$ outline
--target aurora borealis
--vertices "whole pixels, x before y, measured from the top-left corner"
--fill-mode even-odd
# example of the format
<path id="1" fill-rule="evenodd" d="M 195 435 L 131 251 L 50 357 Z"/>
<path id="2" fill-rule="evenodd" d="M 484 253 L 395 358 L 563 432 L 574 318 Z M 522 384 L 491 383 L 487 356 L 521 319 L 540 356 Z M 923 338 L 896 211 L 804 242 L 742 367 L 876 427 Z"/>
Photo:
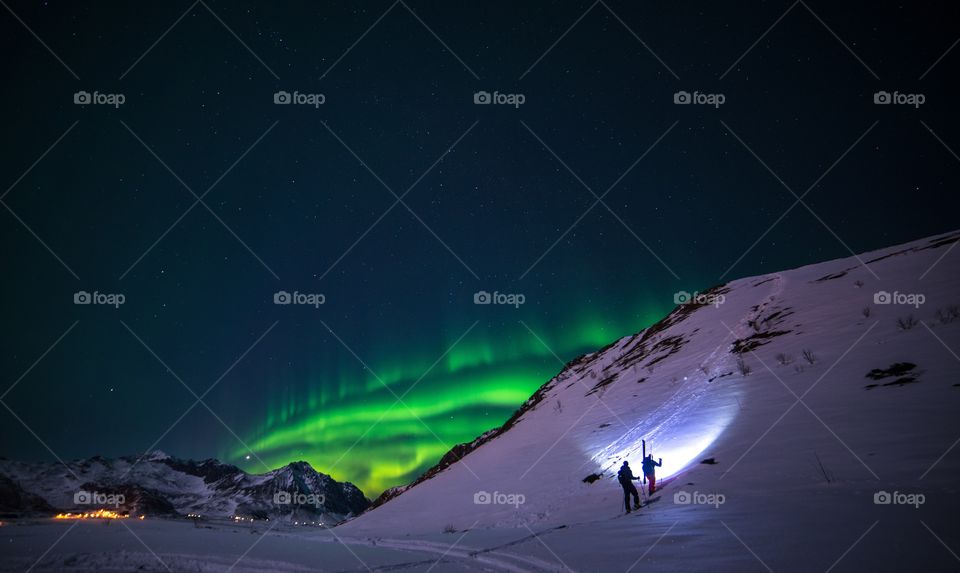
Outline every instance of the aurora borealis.
<path id="1" fill-rule="evenodd" d="M 653 323 L 674 307 L 675 292 L 700 290 L 729 280 L 840 257 L 953 229 L 956 216 L 942 204 L 960 183 L 948 144 L 960 149 L 958 111 L 946 88 L 958 50 L 916 81 L 956 38 L 947 16 L 941 29 L 904 39 L 900 7 L 866 6 L 886 28 L 823 4 L 822 15 L 878 71 L 882 84 L 800 8 L 753 49 L 743 52 L 785 9 L 769 3 L 738 13 L 721 4 L 690 7 L 611 1 L 592 5 L 533 3 L 326 2 L 58 3 L 11 0 L 0 13 L 4 81 L 0 207 L 3 281 L 0 285 L 0 457 L 25 460 L 112 457 L 159 449 L 183 459 L 217 458 L 258 473 L 301 459 L 374 497 L 388 487 L 409 482 L 455 445 L 499 425 L 566 362 Z M 929 93 L 922 108 L 872 104 L 877 89 Z M 725 94 L 723 106 L 675 105 L 680 91 Z M 474 304 L 478 291 L 523 295 L 523 305 Z M 323 305 L 274 304 L 280 291 L 323 295 Z M 124 295 L 119 307 L 74 303 L 79 292 Z M 281 93 L 324 95 L 323 105 L 281 104 Z M 482 93 L 523 95 L 522 106 L 477 102 Z M 82 103 L 82 94 L 123 94 L 121 106 Z M 909 45 L 923 64 L 885 55 L 889 45 Z"/>
<path id="2" fill-rule="evenodd" d="M 477 341 L 473 328 L 443 356 L 433 360 L 417 360 L 408 355 L 400 362 L 379 367 L 369 364 L 373 374 L 356 363 L 353 374 L 342 373 L 332 384 L 321 376 L 297 387 L 288 386 L 282 395 L 271 398 L 265 420 L 246 443 L 267 466 L 282 465 L 292 459 L 302 459 L 357 484 L 365 491 L 374 495 L 389 487 L 408 483 L 434 463 L 455 444 L 470 441 L 484 431 L 500 424 L 562 366 L 554 352 L 568 360 L 580 353 L 598 349 L 621 334 L 638 330 L 657 315 L 652 313 L 606 326 L 599 322 L 578 324 L 571 335 L 549 342 L 526 323 L 503 327 L 508 339 Z M 246 448 L 238 447 L 223 457 L 257 472 L 259 461 L 249 460 Z"/>

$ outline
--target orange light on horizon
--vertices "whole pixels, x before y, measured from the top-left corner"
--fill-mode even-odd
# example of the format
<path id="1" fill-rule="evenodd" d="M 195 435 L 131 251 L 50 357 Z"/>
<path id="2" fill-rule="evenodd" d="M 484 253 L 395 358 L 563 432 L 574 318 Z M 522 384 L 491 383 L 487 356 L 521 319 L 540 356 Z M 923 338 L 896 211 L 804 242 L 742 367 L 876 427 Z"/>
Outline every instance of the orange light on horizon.
<path id="1" fill-rule="evenodd" d="M 92 512 L 76 513 L 69 512 L 65 513 L 60 513 L 54 516 L 55 519 L 125 519 L 129 517 L 128 515 L 121 514 L 113 510 L 101 509 Z M 140 520 L 144 518 L 144 516 L 140 516 Z"/>

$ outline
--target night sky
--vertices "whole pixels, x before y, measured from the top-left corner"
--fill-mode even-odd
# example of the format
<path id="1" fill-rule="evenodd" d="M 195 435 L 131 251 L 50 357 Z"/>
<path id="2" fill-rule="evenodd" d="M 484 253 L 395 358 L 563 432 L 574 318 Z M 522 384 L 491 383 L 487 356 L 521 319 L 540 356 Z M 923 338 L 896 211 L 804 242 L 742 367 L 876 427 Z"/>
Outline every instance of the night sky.
<path id="1" fill-rule="evenodd" d="M 302 459 L 340 480 L 354 481 L 370 496 L 411 480 L 455 445 L 501 423 L 566 361 L 653 323 L 674 306 L 674 293 L 895 244 L 957 227 L 960 136 L 957 92 L 959 7 L 948 2 L 897 5 L 769 2 L 738 5 L 610 2 L 527 3 L 318 2 L 5 2 L 0 13 L 2 61 L 2 294 L 0 456 L 29 460 L 126 455 L 157 448 L 183 458 L 217 457 L 254 473 Z M 477 291 L 524 295 L 523 305 L 473 304 Z M 124 295 L 122 306 L 73 303 L 77 291 Z M 276 292 L 324 295 L 322 306 L 274 304 Z M 73 103 L 79 91 L 124 95 L 122 106 Z M 522 106 L 473 103 L 478 91 L 523 95 Z M 922 106 L 873 103 L 880 91 L 924 95 Z M 724 95 L 721 106 L 673 103 L 680 91 Z M 322 105 L 274 104 L 278 92 L 324 95 Z"/>

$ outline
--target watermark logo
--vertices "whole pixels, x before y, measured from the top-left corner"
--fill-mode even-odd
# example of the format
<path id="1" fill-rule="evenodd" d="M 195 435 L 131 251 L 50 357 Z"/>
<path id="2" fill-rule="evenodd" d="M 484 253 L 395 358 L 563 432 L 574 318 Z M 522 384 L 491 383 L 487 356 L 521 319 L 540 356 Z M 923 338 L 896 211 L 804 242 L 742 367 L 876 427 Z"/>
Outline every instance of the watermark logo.
<path id="1" fill-rule="evenodd" d="M 118 308 L 125 303 L 125 295 L 121 293 L 102 293 L 95 291 L 92 293 L 80 290 L 73 294 L 73 303 L 79 305 L 109 305 Z"/>
<path id="2" fill-rule="evenodd" d="M 726 99 L 725 94 L 719 93 L 702 93 L 698 91 L 690 92 L 682 90 L 674 93 L 673 98 L 674 104 L 681 105 L 709 105 L 718 108 L 725 103 Z"/>
<path id="3" fill-rule="evenodd" d="M 126 99 L 125 95 L 121 93 L 101 93 L 97 91 L 89 92 L 83 90 L 73 93 L 73 101 L 75 105 L 109 105 L 118 108 L 125 103 Z"/>
<path id="4" fill-rule="evenodd" d="M 298 291 L 290 292 L 281 290 L 274 293 L 273 298 L 274 304 L 279 305 L 308 305 L 317 308 L 321 305 L 325 304 L 325 295 L 320 293 L 301 293 Z"/>
<path id="5" fill-rule="evenodd" d="M 926 99 L 925 94 L 901 93 L 897 91 L 889 92 L 883 90 L 874 93 L 873 102 L 877 105 L 909 105 L 918 108 L 925 103 Z"/>
<path id="6" fill-rule="evenodd" d="M 879 291 L 874 294 L 873 298 L 874 304 L 881 305 L 889 305 L 893 304 L 900 305 L 909 305 L 918 308 L 925 303 L 925 295 L 921 293 L 902 293 L 895 291 L 892 293 L 885 291 Z"/>
<path id="7" fill-rule="evenodd" d="M 500 305 L 511 305 L 516 308 L 525 303 L 525 295 L 518 293 L 501 293 L 497 291 L 491 293 L 484 290 L 474 292 L 473 299 L 474 304 L 481 305 L 487 305 L 491 304 Z"/>
<path id="8" fill-rule="evenodd" d="M 516 508 L 525 503 L 525 495 L 517 493 L 503 493 L 496 491 L 492 493 L 482 490 L 473 494 L 474 505 L 512 505 Z"/>
<path id="9" fill-rule="evenodd" d="M 483 90 L 473 93 L 473 98 L 474 104 L 481 105 L 511 105 L 518 108 L 525 103 L 526 99 L 524 94 L 507 94 L 496 91 L 491 93 Z"/>
<path id="10" fill-rule="evenodd" d="M 689 492 L 681 490 L 674 494 L 674 503 L 681 505 L 711 505 L 717 508 L 725 503 L 725 498 L 724 494 L 714 493 L 705 494 L 697 491 Z"/>
<path id="11" fill-rule="evenodd" d="M 299 105 L 309 105 L 317 108 L 325 103 L 326 99 L 325 94 L 317 93 L 302 93 L 298 91 L 290 92 L 282 90 L 274 93 L 273 98 L 274 104 L 279 105 L 288 105 L 292 104 Z"/>
<path id="12" fill-rule="evenodd" d="M 692 293 L 682 290 L 674 293 L 673 298 L 675 304 L 680 305 L 685 304 L 712 305 L 718 307 L 725 302 L 725 297 L 723 294 L 705 293 L 696 292 Z"/>
<path id="13" fill-rule="evenodd" d="M 125 498 L 124 494 L 105 493 L 93 491 L 80 490 L 74 493 L 73 499 L 75 505 L 94 505 L 103 506 L 110 505 L 117 507 L 125 503 Z"/>
<path id="14" fill-rule="evenodd" d="M 886 491 L 882 491 L 875 492 L 873 497 L 875 505 L 911 505 L 917 508 L 925 503 L 925 495 L 921 493 L 904 493 L 897 491 L 891 493 Z"/>
<path id="15" fill-rule="evenodd" d="M 325 495 L 321 494 L 305 494 L 298 491 L 279 491 L 274 493 L 273 499 L 274 505 L 296 505 L 298 506 L 311 505 L 318 508 L 324 505 L 325 501 Z"/>

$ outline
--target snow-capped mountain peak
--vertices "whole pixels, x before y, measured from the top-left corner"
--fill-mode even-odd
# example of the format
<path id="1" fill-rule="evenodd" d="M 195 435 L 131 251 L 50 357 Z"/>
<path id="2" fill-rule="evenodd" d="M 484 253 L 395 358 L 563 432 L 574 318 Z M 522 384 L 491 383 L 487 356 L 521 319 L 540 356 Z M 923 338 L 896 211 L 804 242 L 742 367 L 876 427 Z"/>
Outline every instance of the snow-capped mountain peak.
<path id="1" fill-rule="evenodd" d="M 307 462 L 295 462 L 262 474 L 249 474 L 235 466 L 212 459 L 200 461 L 178 459 L 157 450 L 140 457 L 131 456 L 108 460 L 100 456 L 68 462 L 66 468 L 58 463 L 28 463 L 0 460 L 0 477 L 6 478 L 0 486 L 0 512 L 17 514 L 58 510 L 88 509 L 100 499 L 119 500 L 118 507 L 134 514 L 165 515 L 197 514 L 214 517 L 230 517 L 277 518 L 333 524 L 364 510 L 370 503 L 357 487 L 347 482 L 338 482 L 329 476 L 316 471 Z"/>

